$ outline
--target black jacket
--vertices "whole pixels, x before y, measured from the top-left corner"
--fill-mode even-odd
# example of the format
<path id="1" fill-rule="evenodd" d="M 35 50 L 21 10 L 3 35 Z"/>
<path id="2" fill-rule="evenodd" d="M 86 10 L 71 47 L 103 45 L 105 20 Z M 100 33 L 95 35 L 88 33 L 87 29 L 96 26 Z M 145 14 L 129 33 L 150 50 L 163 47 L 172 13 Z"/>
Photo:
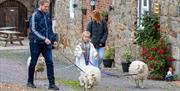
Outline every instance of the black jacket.
<path id="1" fill-rule="evenodd" d="M 105 46 L 108 34 L 108 32 L 107 23 L 103 21 L 100 22 L 102 23 L 98 23 L 94 21 L 90 21 L 92 22 L 89 22 L 87 29 L 91 34 L 91 41 L 95 47 L 96 48 L 104 47 Z"/>
<path id="2" fill-rule="evenodd" d="M 32 15 L 30 18 L 29 22 L 30 26 L 30 30 L 29 37 L 30 42 L 41 44 L 45 44 L 45 38 L 46 38 L 50 39 L 52 43 L 57 40 L 55 34 L 53 33 L 52 26 L 52 20 L 49 16 L 49 15 L 44 13 L 37 9 Z M 50 44 L 49 46 L 51 46 Z"/>

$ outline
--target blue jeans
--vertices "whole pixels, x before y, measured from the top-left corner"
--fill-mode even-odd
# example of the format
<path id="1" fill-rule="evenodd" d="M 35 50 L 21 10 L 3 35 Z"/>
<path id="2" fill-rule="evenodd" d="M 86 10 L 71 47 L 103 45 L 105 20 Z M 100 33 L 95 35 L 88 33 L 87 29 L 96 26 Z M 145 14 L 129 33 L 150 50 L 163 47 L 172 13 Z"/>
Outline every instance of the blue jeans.
<path id="1" fill-rule="evenodd" d="M 96 50 L 98 54 L 98 59 L 96 61 L 95 59 L 93 63 L 94 65 L 94 66 L 98 67 L 99 69 L 102 62 L 104 55 L 104 47 L 99 47 L 101 48 L 96 48 Z"/>
<path id="2" fill-rule="evenodd" d="M 39 56 L 42 52 L 42 54 L 45 59 L 45 61 L 47 69 L 47 74 L 50 86 L 51 84 L 55 84 L 54 71 L 54 69 L 52 57 L 52 50 L 51 48 L 47 48 L 49 47 L 45 44 L 39 44 L 31 42 L 30 41 L 30 46 L 31 60 L 30 65 L 28 71 L 28 81 L 29 83 L 33 83 L 34 79 L 34 75 L 35 67 Z"/>

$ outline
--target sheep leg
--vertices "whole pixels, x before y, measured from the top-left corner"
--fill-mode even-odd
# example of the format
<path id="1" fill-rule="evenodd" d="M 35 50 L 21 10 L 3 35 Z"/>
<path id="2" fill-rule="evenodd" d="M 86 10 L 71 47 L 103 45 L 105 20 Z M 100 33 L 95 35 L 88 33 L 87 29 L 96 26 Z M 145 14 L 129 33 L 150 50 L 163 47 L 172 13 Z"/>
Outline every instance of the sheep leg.
<path id="1" fill-rule="evenodd" d="M 37 72 L 34 73 L 35 77 L 35 80 L 37 80 Z"/>
<path id="2" fill-rule="evenodd" d="M 41 80 L 43 80 L 43 75 L 41 71 Z"/>
<path id="3" fill-rule="evenodd" d="M 79 79 L 80 83 L 80 86 L 84 86 L 84 83 L 82 79 L 83 79 L 80 75 Z"/>
<path id="4" fill-rule="evenodd" d="M 143 86 L 143 78 L 141 81 L 141 88 L 145 88 Z"/>
<path id="5" fill-rule="evenodd" d="M 139 86 L 139 80 L 135 79 L 136 88 L 140 87 Z"/>
<path id="6" fill-rule="evenodd" d="M 85 84 L 85 91 L 88 91 L 88 86 L 89 85 Z"/>

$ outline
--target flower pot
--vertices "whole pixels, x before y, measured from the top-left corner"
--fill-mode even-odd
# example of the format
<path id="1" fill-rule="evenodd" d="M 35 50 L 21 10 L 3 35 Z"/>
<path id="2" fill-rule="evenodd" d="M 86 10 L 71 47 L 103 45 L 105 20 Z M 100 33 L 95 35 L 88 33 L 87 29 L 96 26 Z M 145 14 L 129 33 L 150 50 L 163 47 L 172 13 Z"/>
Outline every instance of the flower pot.
<path id="1" fill-rule="evenodd" d="M 130 62 L 123 62 L 121 63 L 122 65 L 123 72 L 129 72 L 129 65 L 132 63 Z"/>
<path id="2" fill-rule="evenodd" d="M 113 61 L 114 63 L 114 59 L 103 59 L 103 61 L 104 67 L 111 68 L 112 66 Z"/>

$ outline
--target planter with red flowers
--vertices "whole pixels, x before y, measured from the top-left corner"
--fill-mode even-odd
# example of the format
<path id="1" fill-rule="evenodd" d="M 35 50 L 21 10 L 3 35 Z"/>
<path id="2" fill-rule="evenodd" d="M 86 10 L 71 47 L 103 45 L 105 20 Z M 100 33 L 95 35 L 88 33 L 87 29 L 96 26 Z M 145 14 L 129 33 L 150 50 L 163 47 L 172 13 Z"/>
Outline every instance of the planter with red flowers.
<path id="1" fill-rule="evenodd" d="M 137 31 L 137 43 L 138 43 L 142 50 L 140 52 L 141 56 L 143 60 L 148 66 L 149 71 L 148 78 L 148 79 L 159 80 L 164 80 L 166 74 L 169 66 L 172 66 L 172 63 L 174 60 L 173 56 L 172 58 L 170 43 L 169 45 L 168 39 L 166 36 L 161 33 L 160 32 L 159 18 L 152 14 L 146 13 L 145 13 L 142 18 L 139 18 L 142 20 L 142 24 L 141 24 L 143 28 L 136 28 L 140 30 Z"/>
<path id="2" fill-rule="evenodd" d="M 171 50 L 166 47 L 158 47 L 144 48 L 146 47 L 142 48 L 142 53 L 141 51 L 143 59 L 143 60 L 148 66 L 149 72 L 148 79 L 159 80 L 164 80 L 166 74 L 168 70 L 168 67 L 172 66 L 172 62 L 174 62 L 174 57 L 173 59 L 170 51 Z"/>

